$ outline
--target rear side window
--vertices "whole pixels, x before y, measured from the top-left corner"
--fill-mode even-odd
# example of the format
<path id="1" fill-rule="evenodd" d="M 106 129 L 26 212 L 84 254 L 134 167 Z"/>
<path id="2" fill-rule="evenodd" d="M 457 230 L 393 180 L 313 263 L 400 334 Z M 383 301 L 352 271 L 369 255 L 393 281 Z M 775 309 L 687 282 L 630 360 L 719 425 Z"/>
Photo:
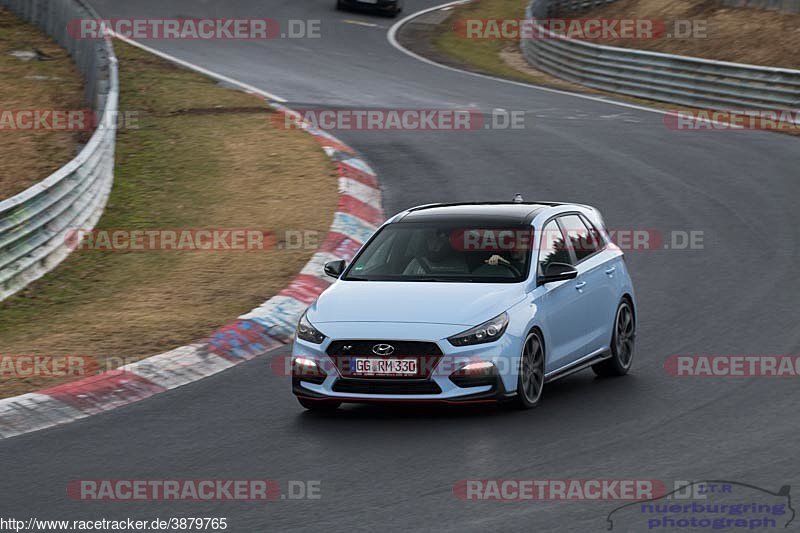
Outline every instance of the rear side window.
<path id="1" fill-rule="evenodd" d="M 578 215 L 573 214 L 560 217 L 559 220 L 571 244 L 578 262 L 592 255 L 600 250 L 604 247 L 604 242 L 602 237 L 593 225 L 587 223 Z"/>

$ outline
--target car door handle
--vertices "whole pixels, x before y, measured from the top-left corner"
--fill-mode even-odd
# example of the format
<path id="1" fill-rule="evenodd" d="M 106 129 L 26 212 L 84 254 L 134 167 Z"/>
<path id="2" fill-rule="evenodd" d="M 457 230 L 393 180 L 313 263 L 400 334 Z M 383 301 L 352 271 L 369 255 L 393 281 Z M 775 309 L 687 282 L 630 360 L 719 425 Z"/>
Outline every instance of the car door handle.
<path id="1" fill-rule="evenodd" d="M 576 290 L 581 290 L 585 287 L 587 283 L 584 281 L 580 281 L 582 282 L 578 282 L 575 286 Z"/>
<path id="2" fill-rule="evenodd" d="M 613 267 L 613 266 L 606 269 L 605 272 L 607 275 L 612 276 L 616 271 L 616 267 Z"/>

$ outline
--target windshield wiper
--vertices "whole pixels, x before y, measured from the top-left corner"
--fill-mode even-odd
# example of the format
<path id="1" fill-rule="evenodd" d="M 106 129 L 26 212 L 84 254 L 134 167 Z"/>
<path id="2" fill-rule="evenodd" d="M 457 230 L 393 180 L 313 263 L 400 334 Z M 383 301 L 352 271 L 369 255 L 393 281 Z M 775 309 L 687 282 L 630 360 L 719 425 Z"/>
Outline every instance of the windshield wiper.
<path id="1" fill-rule="evenodd" d="M 456 278 L 425 277 L 421 277 L 417 278 L 411 278 L 406 281 L 419 282 L 434 282 L 453 283 L 464 282 L 469 283 L 474 282 L 474 278 L 464 278 L 460 277 Z"/>
<path id="2" fill-rule="evenodd" d="M 405 282 L 429 282 L 452 283 L 457 283 L 461 282 L 466 283 L 477 283 L 475 278 L 458 277 L 456 278 L 428 277 L 416 277 L 366 278 L 355 276 L 349 276 L 341 279 L 344 281 L 368 281 Z"/>

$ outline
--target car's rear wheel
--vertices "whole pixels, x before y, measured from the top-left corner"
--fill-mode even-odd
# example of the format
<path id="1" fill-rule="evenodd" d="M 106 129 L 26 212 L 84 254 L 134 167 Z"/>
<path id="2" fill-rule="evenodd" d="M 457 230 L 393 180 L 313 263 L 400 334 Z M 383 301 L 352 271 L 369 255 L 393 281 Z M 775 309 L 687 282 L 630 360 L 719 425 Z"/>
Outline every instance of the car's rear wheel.
<path id="1" fill-rule="evenodd" d="M 403 10 L 403 3 L 404 2 L 400 1 L 396 3 L 396 5 L 392 9 L 384 11 L 384 16 L 394 17 L 398 16 Z"/>
<path id="2" fill-rule="evenodd" d="M 298 398 L 299 403 L 306 409 L 313 411 L 333 411 L 339 408 L 342 402 L 331 401 L 327 400 L 310 400 L 303 398 Z"/>
<path id="3" fill-rule="evenodd" d="M 623 300 L 618 307 L 615 319 L 611 345 L 611 358 L 594 365 L 592 368 L 597 375 L 602 377 L 625 376 L 629 371 L 633 361 L 636 329 L 635 318 L 632 306 L 628 300 Z"/>
<path id="4" fill-rule="evenodd" d="M 521 356 L 516 399 L 518 407 L 526 409 L 537 407 L 541 401 L 545 378 L 545 368 L 544 363 L 545 359 L 544 346 L 540 336 L 537 331 L 532 331 L 526 338 Z"/>

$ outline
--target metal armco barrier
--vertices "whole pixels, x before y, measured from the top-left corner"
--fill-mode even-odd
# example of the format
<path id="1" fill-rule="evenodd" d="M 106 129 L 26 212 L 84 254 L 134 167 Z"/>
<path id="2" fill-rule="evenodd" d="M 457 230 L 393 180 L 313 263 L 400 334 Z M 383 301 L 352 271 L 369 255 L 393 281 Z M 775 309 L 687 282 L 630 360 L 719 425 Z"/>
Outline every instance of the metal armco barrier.
<path id="1" fill-rule="evenodd" d="M 800 108 L 800 71 L 796 70 L 748 65 L 607 46 L 559 37 L 540 26 L 541 31 L 549 38 L 521 39 L 521 49 L 527 61 L 540 70 L 557 77 L 593 88 L 642 98 L 701 108 L 748 110 L 794 110 Z M 530 19 L 557 17 L 566 10 L 572 11 L 609 3 L 614 0 L 533 0 L 527 8 L 526 17 Z"/>
<path id="2" fill-rule="evenodd" d="M 56 267 L 71 251 L 65 241 L 72 228 L 91 229 L 101 216 L 112 187 L 119 90 L 117 62 L 110 40 L 77 39 L 68 32 L 68 23 L 78 19 L 99 18 L 93 10 L 81 0 L 0 0 L 1 5 L 25 20 L 38 26 L 68 51 L 86 81 L 86 99 L 92 107 L 99 124 L 89 141 L 72 161 L 39 183 L 15 196 L 0 202 L 0 301 L 8 297 Z"/>

